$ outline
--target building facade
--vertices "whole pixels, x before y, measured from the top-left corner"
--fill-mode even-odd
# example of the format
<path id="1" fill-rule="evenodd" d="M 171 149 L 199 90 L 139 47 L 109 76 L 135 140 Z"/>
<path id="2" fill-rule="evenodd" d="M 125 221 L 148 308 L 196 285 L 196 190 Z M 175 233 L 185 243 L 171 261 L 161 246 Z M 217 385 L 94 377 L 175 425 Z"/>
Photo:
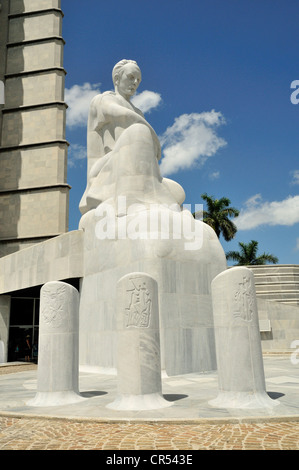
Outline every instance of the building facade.
<path id="1" fill-rule="evenodd" d="M 62 36 L 62 24 L 63 14 L 60 6 L 60 0 L 1 0 L 0 21 L 0 80 L 4 83 L 5 95 L 5 104 L 0 106 L 0 256 L 4 256 L 68 231 L 68 216 L 69 186 L 67 182 L 67 144 L 65 136 L 66 105 L 64 101 L 64 91 L 65 71 L 63 67 L 63 58 L 64 42 Z"/>
<path id="2" fill-rule="evenodd" d="M 0 0 L 0 211 L 0 259 L 5 259 L 14 254 L 20 254 L 26 248 L 40 245 L 68 231 L 69 193 L 70 188 L 67 182 L 67 151 L 68 145 L 65 138 L 66 105 L 64 101 L 65 75 L 63 64 L 64 41 L 62 35 L 63 14 L 60 0 Z M 0 340 L 5 343 L 6 359 L 13 360 L 22 358 L 22 346 L 25 336 L 29 334 L 33 343 L 38 339 L 39 287 L 31 277 L 27 289 L 14 291 L 0 297 Z M 22 255 L 16 259 L 17 265 L 26 269 L 22 263 Z M 9 274 L 2 265 L 1 273 L 5 278 Z M 46 261 L 39 257 L 40 271 Z"/>

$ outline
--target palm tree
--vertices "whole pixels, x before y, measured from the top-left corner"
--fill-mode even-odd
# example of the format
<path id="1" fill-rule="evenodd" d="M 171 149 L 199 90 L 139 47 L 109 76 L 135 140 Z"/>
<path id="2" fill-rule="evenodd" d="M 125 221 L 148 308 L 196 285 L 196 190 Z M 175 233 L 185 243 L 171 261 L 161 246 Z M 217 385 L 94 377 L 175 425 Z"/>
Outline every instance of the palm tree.
<path id="1" fill-rule="evenodd" d="M 230 241 L 235 235 L 237 231 L 237 227 L 228 217 L 236 217 L 239 215 L 239 211 L 233 207 L 229 207 L 231 202 L 228 198 L 224 197 L 220 199 L 216 199 L 212 196 L 208 196 L 206 192 L 200 196 L 207 204 L 207 211 L 204 210 L 202 213 L 203 221 L 211 227 L 213 228 L 218 238 L 219 238 L 221 233 L 226 241 Z M 199 212 L 193 214 L 194 217 L 198 216 Z"/>
<path id="2" fill-rule="evenodd" d="M 250 241 L 252 242 L 246 243 L 239 242 L 240 251 L 230 251 L 226 253 L 226 258 L 231 259 L 237 262 L 236 266 L 249 265 L 265 265 L 268 261 L 269 263 L 278 264 L 278 258 L 270 254 L 263 253 L 263 254 L 257 257 L 258 246 L 258 242 L 254 240 Z"/>

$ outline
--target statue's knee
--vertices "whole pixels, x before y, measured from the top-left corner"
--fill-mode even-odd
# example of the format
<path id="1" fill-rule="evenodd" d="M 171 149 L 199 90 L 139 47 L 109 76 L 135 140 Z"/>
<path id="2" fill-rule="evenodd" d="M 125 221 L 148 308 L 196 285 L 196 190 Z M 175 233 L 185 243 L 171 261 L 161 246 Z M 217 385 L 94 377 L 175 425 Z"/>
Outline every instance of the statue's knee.
<path id="1" fill-rule="evenodd" d="M 151 133 L 149 128 L 145 125 L 141 123 L 134 123 L 136 124 L 132 124 L 128 129 L 130 133 L 134 138 L 134 136 L 139 140 L 143 140 L 151 137 Z"/>
<path id="2" fill-rule="evenodd" d="M 121 148 L 125 146 L 131 146 L 142 145 L 143 147 L 147 144 L 153 146 L 153 138 L 150 129 L 144 124 L 135 123 L 125 129 L 122 134 L 117 141 L 115 146 L 114 151 L 118 151 Z"/>

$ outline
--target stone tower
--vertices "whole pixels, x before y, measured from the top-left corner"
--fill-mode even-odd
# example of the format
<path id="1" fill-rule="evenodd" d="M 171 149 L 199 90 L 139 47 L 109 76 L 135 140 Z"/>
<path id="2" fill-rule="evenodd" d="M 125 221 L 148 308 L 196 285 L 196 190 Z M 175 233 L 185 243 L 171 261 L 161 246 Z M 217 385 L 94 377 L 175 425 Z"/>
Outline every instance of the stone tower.
<path id="1" fill-rule="evenodd" d="M 65 71 L 63 67 L 63 56 L 64 42 L 62 36 L 62 13 L 60 0 L 0 0 L 0 79 L 5 88 L 5 104 L 0 106 L 0 257 L 68 231 L 68 211 L 69 187 L 66 182 L 67 172 L 67 144 L 65 134 L 66 105 L 64 101 L 64 91 Z"/>

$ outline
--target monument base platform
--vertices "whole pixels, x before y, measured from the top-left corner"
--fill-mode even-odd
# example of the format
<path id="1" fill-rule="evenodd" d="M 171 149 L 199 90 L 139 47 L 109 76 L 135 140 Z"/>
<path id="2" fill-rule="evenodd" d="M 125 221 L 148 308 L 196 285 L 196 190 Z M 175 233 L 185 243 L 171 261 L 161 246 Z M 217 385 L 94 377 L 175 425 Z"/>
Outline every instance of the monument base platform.
<path id="1" fill-rule="evenodd" d="M 139 238 L 133 239 L 129 237 L 121 239 L 100 239 L 96 236 L 97 230 L 97 218 L 93 210 L 85 218 L 84 229 L 84 273 L 80 290 L 80 366 L 89 366 L 115 369 L 117 340 L 116 323 L 116 284 L 122 276 L 135 272 L 143 272 L 154 278 L 158 284 L 161 354 L 162 369 L 169 375 L 216 370 L 216 360 L 211 293 L 211 280 L 227 267 L 224 252 L 214 231 L 207 225 L 200 221 L 196 221 L 187 210 L 177 215 L 190 224 L 189 233 L 180 239 L 171 232 L 171 238 L 165 239 L 160 229 L 156 232 L 139 233 Z M 170 215 L 170 211 L 163 209 L 160 214 L 160 219 Z M 133 219 L 123 217 L 122 221 L 129 225 Z M 151 215 L 145 211 L 145 216 Z"/>

